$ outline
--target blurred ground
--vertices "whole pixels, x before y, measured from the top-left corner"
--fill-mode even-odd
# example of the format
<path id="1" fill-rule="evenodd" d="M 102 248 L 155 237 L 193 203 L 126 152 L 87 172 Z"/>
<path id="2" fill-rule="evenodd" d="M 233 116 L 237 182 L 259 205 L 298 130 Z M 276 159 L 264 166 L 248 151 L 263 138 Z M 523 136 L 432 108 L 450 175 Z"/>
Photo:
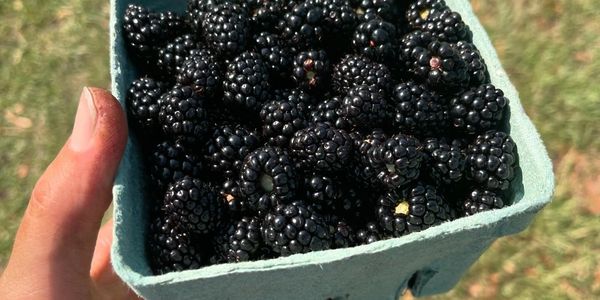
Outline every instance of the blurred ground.
<path id="1" fill-rule="evenodd" d="M 508 72 L 521 93 L 522 102 L 543 136 L 554 162 L 558 186 L 554 202 L 546 208 L 527 231 L 519 235 L 502 239 L 493 245 L 453 291 L 436 299 L 512 299 L 556 298 L 587 299 L 600 298 L 600 134 L 600 89 L 597 85 L 600 72 L 600 2 L 596 0 L 512 0 L 508 1 L 472 0 L 473 5 L 490 35 Z M 82 86 L 88 85 L 108 87 L 108 1 L 76 0 L 5 0 L 0 3 L 0 112 L 0 269 L 6 263 L 14 235 L 31 189 L 36 179 L 58 151 L 70 131 L 77 100 Z"/>

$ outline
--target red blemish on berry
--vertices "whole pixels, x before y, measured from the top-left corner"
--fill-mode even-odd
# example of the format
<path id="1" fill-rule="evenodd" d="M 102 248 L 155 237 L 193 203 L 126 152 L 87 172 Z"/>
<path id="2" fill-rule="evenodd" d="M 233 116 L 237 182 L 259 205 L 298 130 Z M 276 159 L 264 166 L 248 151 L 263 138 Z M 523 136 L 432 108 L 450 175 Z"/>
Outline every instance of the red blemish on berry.
<path id="1" fill-rule="evenodd" d="M 432 57 L 429 63 L 431 68 L 434 69 L 440 69 L 441 67 L 441 61 L 439 57 Z"/>

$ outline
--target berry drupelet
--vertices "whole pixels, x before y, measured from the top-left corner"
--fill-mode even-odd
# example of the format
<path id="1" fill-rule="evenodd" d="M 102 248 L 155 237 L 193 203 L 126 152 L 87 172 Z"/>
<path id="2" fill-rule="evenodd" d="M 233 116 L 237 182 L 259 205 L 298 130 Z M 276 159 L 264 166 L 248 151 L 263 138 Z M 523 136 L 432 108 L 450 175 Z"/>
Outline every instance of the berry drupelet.
<path id="1" fill-rule="evenodd" d="M 223 77 L 221 68 L 216 56 L 212 54 L 212 52 L 206 49 L 198 49 L 196 50 L 192 50 L 189 55 L 181 65 L 177 77 L 177 82 L 182 85 L 191 86 L 195 93 L 201 96 L 212 98 L 218 94 L 221 89 L 221 82 Z"/>
<path id="2" fill-rule="evenodd" d="M 240 174 L 240 184 L 241 190 L 248 202 L 249 208 L 256 213 L 263 215 L 271 208 L 281 203 L 285 203 L 291 201 L 295 194 L 297 184 L 296 173 L 292 162 L 287 152 L 281 148 L 271 147 L 264 147 L 256 150 L 251 153 L 245 158 Z"/>
<path id="3" fill-rule="evenodd" d="M 202 182 L 201 180 L 186 176 L 170 185 L 165 195 L 163 202 L 162 209 L 166 215 L 178 221 L 180 225 L 184 226 L 188 232 L 201 235 L 205 235 L 211 233 L 218 227 L 222 217 L 224 201 L 212 186 Z"/>
<path id="4" fill-rule="evenodd" d="M 361 128 L 366 128 L 380 125 L 385 123 L 390 109 L 384 93 L 375 86 L 359 85 L 350 89 L 348 93 L 344 98 L 342 105 L 341 113 L 353 126 Z"/>
<path id="5" fill-rule="evenodd" d="M 229 64 L 223 84 L 224 95 L 223 100 L 226 104 L 237 110 L 258 112 L 270 97 L 269 73 L 267 66 L 259 54 L 254 52 L 245 52 L 238 56 Z"/>
<path id="6" fill-rule="evenodd" d="M 373 86 L 381 90 L 389 91 L 392 85 L 392 78 L 390 70 L 385 65 L 374 62 L 364 56 L 356 55 L 347 55 L 334 67 L 333 74 L 333 89 L 338 93 L 344 95 L 350 91 L 354 86 L 362 85 Z"/>
<path id="7" fill-rule="evenodd" d="M 167 93 L 162 99 L 159 115 L 159 121 L 165 135 L 171 137 L 191 146 L 196 146 L 204 141 L 209 128 L 205 106 L 205 98 L 196 94 L 190 86 L 175 86 L 172 90 Z"/>
<path id="8" fill-rule="evenodd" d="M 310 51 L 303 51 L 294 57 L 293 64 L 292 74 L 297 86 L 305 91 L 317 93 L 325 89 L 329 84 L 330 77 L 331 73 L 330 62 L 326 52 L 322 50 L 312 50 Z"/>
<path id="9" fill-rule="evenodd" d="M 504 96 L 504 92 L 491 84 L 485 84 L 469 90 L 459 95 L 450 101 L 450 108 L 449 112 L 452 124 L 455 130 L 462 133 L 473 134 L 482 133 L 490 129 L 497 127 L 503 119 L 505 110 L 508 105 L 509 100 Z"/>
<path id="10" fill-rule="evenodd" d="M 169 184 L 181 179 L 186 176 L 196 177 L 200 176 L 202 169 L 202 164 L 200 160 L 191 150 L 176 142 L 166 141 L 155 146 L 155 148 L 152 154 L 149 158 L 150 169 L 152 178 L 160 191 L 165 190 Z"/>
<path id="11" fill-rule="evenodd" d="M 425 155 L 425 160 L 424 164 L 428 175 L 438 186 L 448 185 L 459 182 L 464 178 L 465 162 L 466 157 L 465 150 L 466 147 L 461 140 L 456 139 L 448 141 L 446 138 L 429 138 L 424 141 L 423 151 Z"/>
<path id="12" fill-rule="evenodd" d="M 287 147 L 288 144 L 295 132 L 304 128 L 308 125 L 307 118 L 301 107 L 301 104 L 288 100 L 279 101 L 275 100 L 264 105 L 260 113 L 260 117 L 262 121 L 262 133 L 267 142 L 271 145 L 282 147 Z"/>
<path id="13" fill-rule="evenodd" d="M 501 196 L 496 193 L 486 190 L 476 189 L 471 191 L 464 201 L 462 203 L 462 211 L 465 216 L 470 216 L 480 212 L 503 208 L 505 204 Z"/>
<path id="14" fill-rule="evenodd" d="M 220 56 L 230 58 L 244 51 L 250 34 L 248 25 L 249 23 L 247 12 L 241 5 L 225 2 L 222 4 L 216 5 L 207 12 L 202 22 L 202 29 L 205 40 L 209 48 L 213 50 Z"/>
<path id="15" fill-rule="evenodd" d="M 147 241 L 147 249 L 150 255 L 150 263 L 153 271 L 157 275 L 173 272 L 200 268 L 204 263 L 200 249 L 198 249 L 190 234 L 175 220 L 169 217 L 159 216 L 151 223 L 149 237 Z"/>
<path id="16" fill-rule="evenodd" d="M 422 145 L 417 139 L 411 136 L 400 134 L 396 134 L 381 144 L 376 146 L 368 153 L 370 162 L 377 172 L 377 176 L 383 185 L 389 189 L 396 189 L 419 178 L 422 159 Z"/>
<path id="17" fill-rule="evenodd" d="M 134 121 L 134 125 L 140 130 L 138 132 L 145 136 L 154 134 L 155 130 L 159 129 L 158 120 L 158 116 L 160 108 L 160 99 L 163 93 L 166 92 L 167 84 L 148 77 L 142 77 L 132 82 L 127 93 L 127 104 L 129 116 Z"/>
<path id="18" fill-rule="evenodd" d="M 326 219 L 301 201 L 278 206 L 266 215 L 263 224 L 262 235 L 265 243 L 271 247 L 273 251 L 283 256 L 314 251 L 325 250 L 331 248 L 332 228 L 326 224 Z"/>
<path id="19" fill-rule="evenodd" d="M 391 100 L 395 114 L 393 124 L 403 132 L 420 135 L 428 135 L 435 133 L 443 132 L 448 126 L 447 108 L 440 96 L 425 86 L 412 81 L 407 81 L 396 86 L 392 94 Z"/>
<path id="20" fill-rule="evenodd" d="M 205 147 L 205 160 L 209 169 L 215 173 L 227 178 L 232 178 L 237 175 L 241 168 L 244 159 L 248 154 L 256 149 L 260 146 L 260 138 L 258 134 L 251 129 L 241 125 L 233 125 L 223 124 L 225 125 L 215 126 L 212 133 L 209 137 Z"/>
<path id="21" fill-rule="evenodd" d="M 491 130 L 483 134 L 478 136 L 473 143 L 468 146 L 466 162 L 467 174 L 467 178 L 483 188 L 493 191 L 504 191 L 508 189 L 515 176 L 515 170 L 517 166 L 517 145 L 507 133 Z"/>
<path id="22" fill-rule="evenodd" d="M 380 19 L 375 19 L 362 23 L 357 27 L 352 40 L 352 45 L 355 52 L 371 59 L 377 62 L 391 64 L 396 60 L 397 39 L 396 28 L 393 24 Z"/>
<path id="23" fill-rule="evenodd" d="M 397 237 L 405 235 L 412 232 L 420 231 L 453 219 L 451 209 L 447 202 L 434 186 L 422 183 L 417 183 L 412 186 L 399 191 L 392 191 L 380 197 L 376 207 L 379 224 L 387 235 Z"/>
<path id="24" fill-rule="evenodd" d="M 343 130 L 336 129 L 330 125 L 325 123 L 317 123 L 295 133 L 290 142 L 291 153 L 296 163 L 298 169 L 309 169 L 328 172 L 333 172 L 342 170 L 351 157 L 353 148 L 353 142 L 348 133 Z"/>

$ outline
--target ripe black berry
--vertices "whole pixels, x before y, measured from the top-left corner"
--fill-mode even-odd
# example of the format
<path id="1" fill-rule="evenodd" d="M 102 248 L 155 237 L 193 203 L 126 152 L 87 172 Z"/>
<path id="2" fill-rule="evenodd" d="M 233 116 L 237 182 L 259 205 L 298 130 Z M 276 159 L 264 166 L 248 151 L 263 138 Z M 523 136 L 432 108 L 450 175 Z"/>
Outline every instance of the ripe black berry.
<path id="1" fill-rule="evenodd" d="M 470 134 L 475 134 L 484 132 L 489 129 L 496 128 L 503 119 L 504 113 L 509 101 L 504 95 L 503 91 L 490 84 L 485 84 L 467 91 L 452 99 L 450 103 L 450 116 L 453 127 L 458 131 Z"/>
<path id="2" fill-rule="evenodd" d="M 319 92 L 324 89 L 329 85 L 330 73 L 331 73 L 329 60 L 326 52 L 322 50 L 316 50 L 312 51 L 307 51 L 301 52 L 294 58 L 293 65 L 293 70 L 292 74 L 297 86 L 306 91 L 313 92 Z"/>
<path id="3" fill-rule="evenodd" d="M 325 123 L 317 123 L 305 129 L 296 132 L 290 142 L 290 148 L 298 169 L 311 169 L 329 172 L 342 170 L 351 157 L 353 148 L 353 143 L 348 133 L 342 130 L 337 129 Z"/>
<path id="4" fill-rule="evenodd" d="M 494 191 L 503 191 L 508 189 L 515 176 L 515 170 L 517 166 L 517 148 L 515 143 L 509 135 L 503 132 L 492 130 L 478 136 L 472 144 L 468 146 L 466 163 L 467 165 L 467 177 L 481 187 Z"/>

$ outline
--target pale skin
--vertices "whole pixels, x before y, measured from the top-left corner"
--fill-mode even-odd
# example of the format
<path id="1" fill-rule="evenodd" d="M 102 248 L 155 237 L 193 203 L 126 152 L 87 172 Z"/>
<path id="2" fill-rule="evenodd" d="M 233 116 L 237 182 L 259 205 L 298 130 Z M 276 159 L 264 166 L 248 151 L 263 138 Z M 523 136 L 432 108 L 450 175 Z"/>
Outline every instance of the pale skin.
<path id="1" fill-rule="evenodd" d="M 124 112 L 119 104 L 110 93 L 98 88 L 85 88 L 82 93 L 73 130 L 71 135 L 57 156 L 38 181 L 31 194 L 31 198 L 17 233 L 10 259 L 0 279 L 0 299 L 138 299 L 117 277 L 110 264 L 110 249 L 112 241 L 112 220 L 101 228 L 101 221 L 112 200 L 112 185 L 127 141 L 127 127 Z"/>

